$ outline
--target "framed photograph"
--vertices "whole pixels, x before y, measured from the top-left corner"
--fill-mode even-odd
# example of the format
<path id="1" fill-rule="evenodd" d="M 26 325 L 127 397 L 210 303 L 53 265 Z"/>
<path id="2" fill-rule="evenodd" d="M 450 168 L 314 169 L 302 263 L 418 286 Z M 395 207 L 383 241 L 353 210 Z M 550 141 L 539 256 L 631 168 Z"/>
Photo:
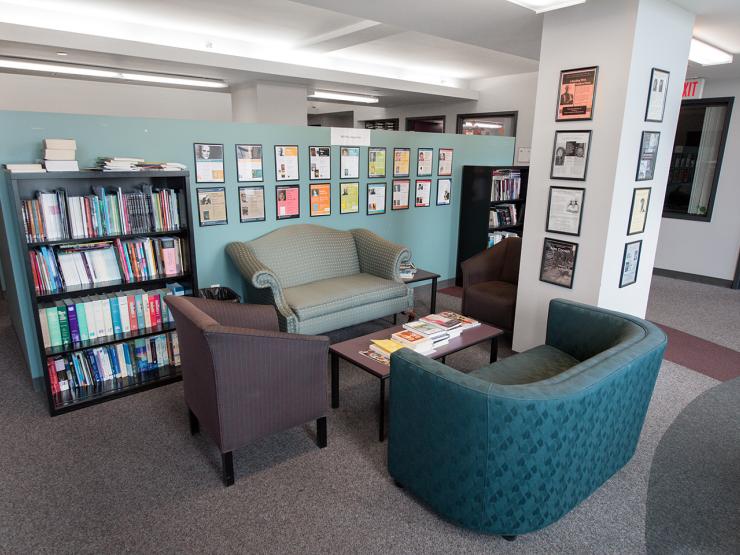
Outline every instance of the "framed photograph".
<path id="1" fill-rule="evenodd" d="M 194 143 L 194 151 L 197 183 L 225 183 L 224 160 L 224 148 L 223 144 Z"/>
<path id="2" fill-rule="evenodd" d="M 598 67 L 586 67 L 575 69 L 563 70 L 560 74 L 556 121 L 576 121 L 593 119 L 593 110 L 598 72 Z"/>
<path id="3" fill-rule="evenodd" d="M 328 146 L 323 147 L 313 146 L 309 146 L 309 179 L 313 180 L 320 179 L 331 179 L 331 148 Z"/>
<path id="4" fill-rule="evenodd" d="M 553 239 L 545 237 L 544 241 L 540 274 L 540 280 L 552 284 L 571 289 L 573 286 L 573 280 L 577 256 L 578 244 L 570 242 Z"/>
<path id="5" fill-rule="evenodd" d="M 297 145 L 277 145 L 274 147 L 275 156 L 276 181 L 294 181 L 299 179 L 299 150 Z"/>
<path id="6" fill-rule="evenodd" d="M 394 148 L 393 155 L 393 177 L 409 177 L 410 173 L 410 148 Z"/>
<path id="7" fill-rule="evenodd" d="M 437 194 L 436 205 L 449 205 L 451 201 L 451 190 L 452 180 L 447 178 L 443 179 L 437 179 Z"/>
<path id="8" fill-rule="evenodd" d="M 648 181 L 653 179 L 654 175 L 660 138 L 660 132 L 648 131 L 643 131 L 641 140 L 638 164 L 636 175 L 636 181 Z"/>
<path id="9" fill-rule="evenodd" d="M 240 223 L 265 221 L 265 207 L 264 186 L 242 186 L 238 188 L 240 212 Z"/>
<path id="10" fill-rule="evenodd" d="M 645 121 L 650 122 L 661 122 L 663 121 L 669 82 L 670 72 L 656 68 L 652 68 L 645 117 Z"/>
<path id="11" fill-rule="evenodd" d="M 449 148 L 439 148 L 438 175 L 440 176 L 452 176 L 453 149 Z"/>
<path id="12" fill-rule="evenodd" d="M 637 281 L 638 270 L 641 252 L 642 240 L 635 241 L 625 244 L 620 282 L 620 288 L 633 284 Z"/>
<path id="13" fill-rule="evenodd" d="M 386 210 L 386 183 L 369 183 L 367 186 L 367 215 L 385 214 Z"/>
<path id="14" fill-rule="evenodd" d="M 359 213 L 359 182 L 348 182 L 346 183 L 340 183 L 340 214 Z"/>
<path id="15" fill-rule="evenodd" d="M 410 182 L 409 180 L 394 180 L 392 183 L 392 210 L 404 210 L 409 208 Z"/>
<path id="16" fill-rule="evenodd" d="M 280 220 L 300 217 L 300 185 L 278 185 L 276 188 L 276 215 L 278 220 Z"/>
<path id="17" fill-rule="evenodd" d="M 225 187 L 206 187 L 206 188 L 196 188 L 199 214 L 199 226 L 223 225 L 228 223 Z"/>
<path id="18" fill-rule="evenodd" d="M 415 189 L 415 207 L 426 207 L 430 206 L 431 192 L 432 180 L 423 179 L 425 180 L 416 180 Z"/>
<path id="19" fill-rule="evenodd" d="M 331 183 L 313 183 L 309 185 L 309 213 L 310 217 L 314 217 L 327 216 L 331 215 Z"/>
<path id="20" fill-rule="evenodd" d="M 556 187 L 551 186 L 549 192 L 549 197 L 547 215 L 546 231 L 549 232 L 576 236 L 580 235 L 583 211 L 583 205 L 585 194 L 585 188 Z"/>
<path id="21" fill-rule="evenodd" d="M 432 148 L 419 148 L 417 158 L 417 177 L 430 176 L 433 174 L 433 157 L 434 152 Z"/>
<path id="22" fill-rule="evenodd" d="M 340 179 L 359 179 L 360 155 L 360 147 L 340 147 Z"/>
<path id="23" fill-rule="evenodd" d="M 627 236 L 643 233 L 645 229 L 649 207 L 651 192 L 651 188 L 635 188 L 633 191 L 632 201 L 628 225 Z"/>
<path id="24" fill-rule="evenodd" d="M 377 178 L 386 178 L 386 147 L 368 147 L 368 178 L 372 179 Z"/>
<path id="25" fill-rule="evenodd" d="M 585 181 L 589 157 L 591 137 L 591 130 L 584 131 L 556 131 L 555 136 L 550 178 L 555 179 Z"/>
<path id="26" fill-rule="evenodd" d="M 263 182 L 263 164 L 262 145 L 256 144 L 235 144 L 237 167 L 237 180 L 240 182 Z"/>

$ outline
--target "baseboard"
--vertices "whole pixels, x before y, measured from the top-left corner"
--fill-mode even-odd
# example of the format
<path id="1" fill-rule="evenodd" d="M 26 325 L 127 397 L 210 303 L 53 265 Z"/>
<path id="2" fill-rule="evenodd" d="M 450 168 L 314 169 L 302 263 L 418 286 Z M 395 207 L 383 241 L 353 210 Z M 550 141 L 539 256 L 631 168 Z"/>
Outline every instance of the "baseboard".
<path id="1" fill-rule="evenodd" d="M 665 269 L 653 268 L 653 274 L 655 275 L 688 281 L 728 288 L 731 288 L 733 283 L 732 280 L 727 280 L 713 277 L 694 274 Z"/>

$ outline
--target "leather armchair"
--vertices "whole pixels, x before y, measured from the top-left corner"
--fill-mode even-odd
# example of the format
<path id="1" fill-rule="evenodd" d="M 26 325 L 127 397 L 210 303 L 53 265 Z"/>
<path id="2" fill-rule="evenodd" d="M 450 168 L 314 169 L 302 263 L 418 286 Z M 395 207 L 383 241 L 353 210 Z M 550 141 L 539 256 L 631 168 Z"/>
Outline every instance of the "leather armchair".
<path id="1" fill-rule="evenodd" d="M 513 331 L 521 248 L 521 238 L 511 237 L 503 240 L 496 245 L 462 262 L 463 286 L 462 313 L 508 331 Z"/>
<path id="2" fill-rule="evenodd" d="M 233 451 L 258 438 L 299 425 L 315 418 L 317 422 L 317 443 L 320 448 L 326 447 L 327 381 L 328 337 L 297 335 L 280 332 L 275 308 L 267 305 L 245 305 L 190 297 L 168 296 L 166 301 L 175 319 L 180 347 L 185 400 L 189 411 L 191 433 L 196 434 L 202 427 L 218 446 L 222 456 L 224 485 L 228 486 L 234 483 Z"/>

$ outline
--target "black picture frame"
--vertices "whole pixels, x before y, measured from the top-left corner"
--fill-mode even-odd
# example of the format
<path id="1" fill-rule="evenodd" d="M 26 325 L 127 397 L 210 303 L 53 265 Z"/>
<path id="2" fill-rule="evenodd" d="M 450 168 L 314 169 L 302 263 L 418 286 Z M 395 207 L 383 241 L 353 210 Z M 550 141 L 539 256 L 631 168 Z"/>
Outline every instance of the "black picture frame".
<path id="1" fill-rule="evenodd" d="M 266 205 L 265 200 L 264 185 L 249 185 L 245 186 L 238 186 L 239 215 L 240 223 L 248 223 L 255 222 L 266 221 Z M 241 195 L 242 190 L 246 189 L 258 189 L 262 190 L 262 210 L 263 216 L 260 218 L 248 218 L 244 219 L 242 216 Z"/>
<path id="2" fill-rule="evenodd" d="M 434 152 L 434 148 L 422 147 L 417 148 L 417 177 L 430 177 L 434 175 L 434 163 L 435 159 Z M 422 152 L 429 153 L 430 159 L 431 157 L 430 172 L 428 173 L 419 173 L 419 159 Z"/>
<path id="3" fill-rule="evenodd" d="M 301 214 L 300 201 L 300 184 L 286 184 L 284 185 L 276 185 L 275 190 L 275 200 L 276 220 L 284 220 L 291 219 L 300 218 Z M 298 189 L 298 201 L 297 205 L 298 211 L 295 215 L 280 216 L 278 203 L 279 199 L 279 194 L 282 190 L 286 190 L 289 189 Z"/>
<path id="4" fill-rule="evenodd" d="M 392 161 L 393 171 L 392 178 L 406 178 L 410 177 L 410 154 L 411 148 L 407 147 L 393 147 L 393 156 Z M 409 171 L 405 174 L 397 174 L 395 170 L 396 170 L 395 165 L 395 156 L 397 151 L 408 151 L 408 161 L 409 159 L 408 167 Z"/>
<path id="5" fill-rule="evenodd" d="M 281 144 L 279 145 L 274 145 L 273 152 L 275 171 L 275 178 L 276 182 L 281 182 L 300 181 L 300 150 L 298 145 L 293 144 L 289 145 Z M 284 178 L 279 178 L 277 163 L 278 165 L 277 148 L 286 148 L 288 147 L 296 149 L 298 174 L 295 179 L 291 178 L 290 179 Z"/>
<path id="6" fill-rule="evenodd" d="M 575 273 L 579 244 L 577 243 L 546 237 L 544 238 L 539 280 L 543 282 L 548 283 L 569 289 L 573 288 L 574 277 Z M 552 245 L 566 246 L 573 251 L 572 260 L 570 264 L 570 273 L 568 281 L 557 281 L 553 278 L 548 279 L 545 266 L 546 264 L 546 257 L 549 244 Z"/>
<path id="7" fill-rule="evenodd" d="M 659 123 L 663 122 L 667 96 L 667 92 L 670 82 L 670 71 L 654 67 L 651 70 L 651 74 L 648 89 L 648 95 L 646 105 L 644 122 L 650 122 Z M 662 109 L 660 119 L 653 119 L 649 118 L 649 111 L 653 90 L 653 84 L 656 72 L 661 72 L 666 74 L 665 91 L 658 91 L 663 92 L 664 96 Z"/>
<path id="8" fill-rule="evenodd" d="M 385 179 L 387 176 L 387 147 L 368 147 L 368 151 L 367 168 L 368 179 Z M 373 152 L 378 152 L 383 150 L 385 160 L 383 167 L 384 171 L 383 175 L 375 174 L 370 173 L 370 165 Z"/>
<path id="9" fill-rule="evenodd" d="M 442 173 L 440 168 L 441 166 L 441 157 L 443 151 L 450 152 L 453 161 L 454 159 L 454 149 L 447 147 L 440 147 L 438 150 L 437 163 L 438 177 L 452 177 L 453 171 L 453 163 L 450 164 L 450 173 Z"/>
<path id="10" fill-rule="evenodd" d="M 621 269 L 619 289 L 620 288 L 626 287 L 637 282 L 639 271 L 640 260 L 641 258 L 642 240 L 636 240 L 625 244 Z M 628 250 L 633 245 L 638 245 L 636 265 L 634 273 L 634 280 L 629 282 L 625 282 L 625 274 Z"/>
<path id="11" fill-rule="evenodd" d="M 331 182 L 325 182 L 313 183 L 309 183 L 309 193 L 308 197 L 309 203 L 309 217 L 326 217 L 332 215 L 332 199 Z M 311 198 L 312 198 L 313 189 L 323 185 L 328 186 L 329 192 L 329 210 L 328 214 L 314 214 L 313 211 Z"/>
<path id="12" fill-rule="evenodd" d="M 590 121 L 593 120 L 593 116 L 595 109 L 595 101 L 598 82 L 598 78 L 599 66 L 590 66 L 586 67 L 576 68 L 561 70 L 560 72 L 558 82 L 558 89 L 556 97 L 556 122 Z M 591 109 L 589 117 L 576 117 L 562 118 L 560 115 L 560 99 L 562 83 L 564 74 L 589 71 L 594 71 L 594 80 L 591 101 Z"/>
<path id="13" fill-rule="evenodd" d="M 357 146 L 340 146 L 339 149 L 340 171 L 340 175 L 339 179 L 346 180 L 360 179 L 360 167 L 361 151 L 361 147 Z M 358 153 L 357 175 L 344 175 L 344 167 L 342 164 L 342 151 L 345 149 L 356 149 Z"/>
<path id="14" fill-rule="evenodd" d="M 331 173 L 332 175 L 331 167 L 332 151 L 331 146 L 308 146 L 309 175 L 309 181 L 322 181 L 331 180 Z M 329 175 L 325 177 L 314 177 L 311 170 L 311 149 L 328 149 L 329 153 Z"/>
<path id="15" fill-rule="evenodd" d="M 399 179 L 391 181 L 391 211 L 397 211 L 408 210 L 410 207 L 410 199 L 411 179 Z M 401 208 L 394 207 L 393 202 L 393 197 L 394 191 L 393 189 L 396 184 L 396 181 L 403 181 L 408 182 L 407 194 L 406 201 L 406 206 Z"/>
<path id="16" fill-rule="evenodd" d="M 209 227 L 219 225 L 228 225 L 228 205 L 225 187 L 204 187 L 196 188 L 196 205 L 198 212 L 199 227 Z M 204 222 L 201 217 L 201 208 L 200 210 L 201 201 L 200 196 L 201 192 L 222 193 L 224 201 L 225 219 L 208 222 Z"/>
<path id="17" fill-rule="evenodd" d="M 633 189 L 630 211 L 627 228 L 627 236 L 630 236 L 644 233 L 646 227 L 647 219 L 649 212 L 650 202 L 652 194 L 652 187 L 638 187 Z M 642 228 L 638 231 L 632 231 L 632 220 L 634 215 L 637 193 L 639 191 L 648 191 L 647 200 L 644 210 L 645 216 L 642 222 Z"/>
<path id="18" fill-rule="evenodd" d="M 635 181 L 640 182 L 653 180 L 656 167 L 661 135 L 661 132 L 657 131 L 643 131 L 641 137 L 640 145 L 638 155 L 638 161 L 636 170 Z M 646 152 L 646 138 L 652 135 L 657 135 L 657 142 L 654 154 L 652 158 L 645 156 L 649 153 Z M 641 177 L 641 169 L 644 162 L 649 162 L 652 161 L 651 169 Z"/>
<path id="19" fill-rule="evenodd" d="M 387 198 L 387 182 L 382 183 L 368 183 L 366 190 L 366 213 L 368 216 L 386 214 Z M 376 211 L 370 212 L 369 206 L 370 192 L 370 187 L 378 187 L 382 186 L 384 190 L 384 202 L 382 211 Z"/>
<path id="20" fill-rule="evenodd" d="M 240 144 L 235 144 L 235 159 L 236 167 L 237 183 L 257 183 L 264 182 L 264 149 L 262 144 L 252 143 L 242 143 Z M 239 178 L 239 147 L 259 147 L 261 155 L 260 158 L 262 177 L 259 179 L 243 180 Z"/>
<path id="21" fill-rule="evenodd" d="M 556 180 L 577 181 L 586 181 L 590 156 L 591 148 L 592 130 L 556 130 L 553 145 L 553 150 L 552 154 L 550 179 Z M 563 176 L 554 176 L 555 168 L 558 157 L 556 156 L 558 147 L 558 137 L 561 135 L 566 135 L 568 134 L 582 134 L 586 136 L 587 146 L 585 154 L 584 153 L 585 159 L 583 170 L 583 175 L 579 177 Z M 564 160 L 567 156 L 567 143 L 563 156 L 563 162 L 557 165 L 564 165 Z"/>
<path id="22" fill-rule="evenodd" d="M 349 182 L 339 182 L 339 215 L 350 214 L 360 213 L 359 205 L 360 195 L 360 185 L 359 181 L 353 181 Z M 358 201 L 356 210 L 350 210 L 346 211 L 342 209 L 342 189 L 346 186 L 354 186 L 357 190 L 357 199 Z"/>
<path id="23" fill-rule="evenodd" d="M 451 204 L 452 192 L 452 177 L 443 177 L 437 179 L 437 187 L 436 202 L 436 206 L 448 206 Z M 439 189 L 441 181 L 448 181 L 450 186 L 449 189 L 449 197 L 446 202 L 439 202 Z"/>
<path id="24" fill-rule="evenodd" d="M 581 187 L 550 186 L 548 196 L 548 203 L 546 219 L 546 232 L 550 233 L 554 233 L 571 236 L 580 236 L 582 224 L 585 198 L 586 189 Z M 577 232 L 574 233 L 551 228 L 550 221 L 552 198 L 553 190 L 557 190 L 555 189 L 561 190 L 576 191 L 580 191 L 580 205 Z"/>
<path id="25" fill-rule="evenodd" d="M 433 185 L 433 179 L 415 179 L 415 197 L 414 207 L 418 208 L 431 207 L 431 197 Z M 419 196 L 418 198 L 419 187 L 420 183 L 428 183 L 429 187 L 429 196 L 427 204 L 419 204 L 418 202 Z"/>
<path id="26" fill-rule="evenodd" d="M 220 143 L 200 142 L 195 142 L 193 145 L 194 165 L 195 171 L 195 182 L 207 184 L 210 183 L 225 183 L 225 155 L 224 144 Z M 198 176 L 198 164 L 199 162 L 198 153 L 200 149 L 202 151 L 203 146 L 213 147 L 214 146 L 220 147 L 221 151 L 221 170 L 223 175 L 221 180 L 215 180 L 201 181 Z"/>

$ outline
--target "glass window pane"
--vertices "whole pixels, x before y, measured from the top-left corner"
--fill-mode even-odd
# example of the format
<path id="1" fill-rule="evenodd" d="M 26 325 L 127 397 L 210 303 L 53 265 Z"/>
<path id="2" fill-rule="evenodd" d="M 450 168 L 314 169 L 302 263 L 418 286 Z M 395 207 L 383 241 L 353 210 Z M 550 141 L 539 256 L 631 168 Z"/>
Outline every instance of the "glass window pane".
<path id="1" fill-rule="evenodd" d="M 473 115 L 471 116 L 461 117 L 459 125 L 459 133 L 467 135 L 482 135 L 505 136 L 515 136 L 516 116 L 511 114 L 495 115 L 488 115 L 482 114 L 478 116 Z"/>

